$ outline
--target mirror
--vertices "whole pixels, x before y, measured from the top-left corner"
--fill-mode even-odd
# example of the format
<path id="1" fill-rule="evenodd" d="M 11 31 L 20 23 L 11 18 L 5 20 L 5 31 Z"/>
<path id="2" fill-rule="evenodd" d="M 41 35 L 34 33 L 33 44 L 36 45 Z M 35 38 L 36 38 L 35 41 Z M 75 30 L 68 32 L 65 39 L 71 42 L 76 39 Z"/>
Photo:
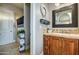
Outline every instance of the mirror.
<path id="1" fill-rule="evenodd" d="M 55 14 L 56 21 L 55 24 L 72 24 L 72 10 L 67 10 L 65 11 L 59 12 Z"/>
<path id="2" fill-rule="evenodd" d="M 77 20 L 78 22 L 78 11 L 77 4 L 73 4 L 69 6 L 68 6 L 55 10 L 52 11 L 52 21 L 53 25 L 52 23 L 53 27 L 77 27 L 78 25 Z"/>

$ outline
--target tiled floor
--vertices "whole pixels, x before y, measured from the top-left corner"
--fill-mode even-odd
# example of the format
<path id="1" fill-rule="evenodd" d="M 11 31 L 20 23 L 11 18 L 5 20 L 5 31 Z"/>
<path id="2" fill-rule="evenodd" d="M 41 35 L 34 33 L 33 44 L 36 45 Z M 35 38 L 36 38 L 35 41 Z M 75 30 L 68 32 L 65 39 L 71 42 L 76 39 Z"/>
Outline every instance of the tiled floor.
<path id="1" fill-rule="evenodd" d="M 19 47 L 18 49 L 19 45 L 19 44 L 15 42 L 13 43 L 12 43 L 4 45 L 0 45 L 0 55 L 30 55 L 30 49 L 28 49 L 22 53 L 19 53 Z"/>
<path id="2" fill-rule="evenodd" d="M 30 55 L 30 49 L 28 49 L 22 53 L 19 54 L 21 55 Z"/>
<path id="3" fill-rule="evenodd" d="M 4 45 L 0 45 L 0 55 L 17 55 L 18 53 L 18 45 L 15 41 L 14 43 L 12 43 Z"/>

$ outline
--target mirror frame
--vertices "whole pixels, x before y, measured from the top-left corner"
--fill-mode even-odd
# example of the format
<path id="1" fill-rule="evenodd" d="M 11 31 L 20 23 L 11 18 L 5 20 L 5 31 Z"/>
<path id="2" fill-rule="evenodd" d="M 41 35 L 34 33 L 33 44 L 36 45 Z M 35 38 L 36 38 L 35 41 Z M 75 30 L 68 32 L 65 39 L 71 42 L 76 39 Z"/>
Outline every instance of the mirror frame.
<path id="1" fill-rule="evenodd" d="M 52 13 L 52 27 L 56 28 L 59 27 L 78 27 L 78 4 L 76 3 L 74 4 L 73 4 L 69 6 L 63 7 L 56 10 L 53 10 Z M 72 10 L 72 24 L 55 24 L 56 18 L 55 19 L 55 14 L 59 12 L 66 11 L 67 10 Z"/>

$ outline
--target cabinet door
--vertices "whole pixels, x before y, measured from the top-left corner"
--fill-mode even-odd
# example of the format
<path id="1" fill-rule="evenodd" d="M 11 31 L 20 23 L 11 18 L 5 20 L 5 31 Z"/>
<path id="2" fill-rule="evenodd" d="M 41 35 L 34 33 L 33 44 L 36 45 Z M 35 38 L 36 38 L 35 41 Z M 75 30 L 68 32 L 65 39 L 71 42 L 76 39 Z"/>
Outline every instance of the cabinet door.
<path id="1" fill-rule="evenodd" d="M 62 46 L 62 38 L 58 37 L 51 36 L 53 37 L 50 39 L 50 54 L 53 55 L 61 55 L 62 54 L 61 50 Z"/>
<path id="2" fill-rule="evenodd" d="M 64 55 L 73 55 L 78 54 L 78 40 L 72 39 L 63 38 L 63 42 L 62 46 L 63 44 L 62 53 Z"/>
<path id="3" fill-rule="evenodd" d="M 43 37 L 44 41 L 43 47 L 44 55 L 49 55 L 49 44 L 50 36 L 48 36 L 44 35 L 44 39 Z"/>

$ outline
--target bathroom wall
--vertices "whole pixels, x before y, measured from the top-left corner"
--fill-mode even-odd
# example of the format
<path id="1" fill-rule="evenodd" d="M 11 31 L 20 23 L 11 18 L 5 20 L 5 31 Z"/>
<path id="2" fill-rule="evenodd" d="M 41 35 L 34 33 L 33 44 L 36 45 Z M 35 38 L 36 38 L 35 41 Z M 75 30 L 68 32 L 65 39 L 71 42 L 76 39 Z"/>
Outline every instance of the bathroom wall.
<path id="1" fill-rule="evenodd" d="M 1 26 L 3 25 L 4 28 L 3 29 L 6 29 L 6 32 L 7 32 L 6 34 L 9 32 L 10 33 L 10 35 L 8 36 L 8 35 L 5 35 L 6 37 L 10 38 L 8 40 L 4 40 L 8 42 L 10 41 L 11 37 L 14 40 L 18 39 L 16 38 L 16 33 L 17 33 L 16 26 L 17 26 L 17 22 L 16 22 L 17 18 L 21 17 L 23 15 L 23 9 L 15 6 L 15 5 L 12 4 L 8 4 L 8 3 L 2 3 L 2 4 L 0 4 L 0 20 L 2 20 L 3 21 L 3 24 L 2 24 L 2 22 L 0 24 L 2 24 L 2 25 L 0 25 Z M 10 35 L 13 35 L 13 36 L 10 36 Z M 12 32 L 10 33 L 10 31 Z M 7 19 L 9 19 L 7 20 Z M 6 38 L 4 37 L 6 39 Z M 2 19 L 1 19 L 2 18 Z M 5 31 L 5 30 L 4 31 Z M 12 34 L 11 34 L 12 33 Z M 4 35 L 3 35 L 4 36 Z"/>
<path id="2" fill-rule="evenodd" d="M 24 26 L 25 32 L 26 44 L 26 49 L 28 49 L 30 45 L 30 4 L 25 4 L 25 8 L 24 12 L 25 10 L 24 15 L 25 15 L 24 20 Z"/>
<path id="3" fill-rule="evenodd" d="M 43 54 L 43 28 L 46 28 L 47 26 L 40 24 L 40 20 L 42 17 L 41 13 L 40 12 L 40 6 L 43 5 L 47 8 L 48 5 L 46 4 L 42 4 L 36 3 L 38 4 L 31 4 L 31 54 L 37 54 L 35 55 Z M 45 18 L 42 18 L 48 20 L 48 17 L 47 16 L 49 15 L 47 14 Z M 46 12 L 48 13 L 48 11 Z M 47 10 L 47 9 L 46 8 L 46 10 Z"/>
<path id="4" fill-rule="evenodd" d="M 19 7 L 14 4 L 14 6 L 11 2 L 11 4 L 6 3 L 2 3 L 1 5 L 0 3 L 0 10 L 3 10 L 1 9 L 5 10 L 4 14 L 6 12 L 10 12 L 6 14 L 10 15 L 9 16 L 10 19 L 11 17 L 11 15 L 9 13 L 12 12 L 13 13 L 12 17 L 14 14 L 14 18 L 16 19 L 13 19 L 14 23 L 12 27 L 14 26 L 15 28 L 17 25 L 17 24 L 16 20 L 22 16 L 23 16 L 23 13 L 24 9 Z M 14 36 L 15 38 L 14 39 L 16 40 L 16 37 L 15 36 L 16 36 L 14 32 Z M 16 31 L 16 29 L 12 29 L 14 30 L 15 33 Z M 18 5 L 18 4 L 17 3 L 17 5 Z M 1 15 L 0 14 L 0 16 L 1 16 Z"/>
<path id="5" fill-rule="evenodd" d="M 16 39 L 14 39 L 14 34 L 15 34 L 17 33 L 13 31 L 17 28 L 15 26 L 14 28 L 15 20 L 15 15 L 13 11 L 6 9 L 0 9 L 0 45 L 3 45 L 11 43 L 16 41 Z M 7 11 L 6 12 L 6 10 L 7 10 Z M 7 36 L 7 34 L 8 34 L 8 35 Z M 6 38 L 7 38 L 7 39 L 6 40 Z"/>

